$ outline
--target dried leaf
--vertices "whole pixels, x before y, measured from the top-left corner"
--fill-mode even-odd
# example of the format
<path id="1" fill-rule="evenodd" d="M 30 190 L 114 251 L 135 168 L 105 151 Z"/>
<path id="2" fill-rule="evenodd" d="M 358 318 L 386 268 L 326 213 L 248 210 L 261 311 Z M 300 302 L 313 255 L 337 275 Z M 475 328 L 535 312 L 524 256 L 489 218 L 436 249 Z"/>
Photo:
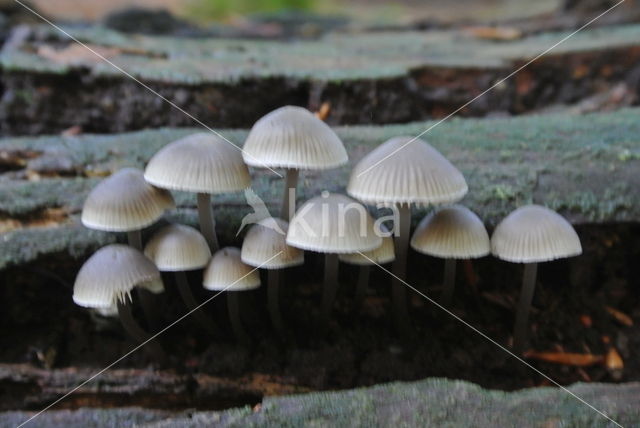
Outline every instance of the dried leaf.
<path id="1" fill-rule="evenodd" d="M 609 306 L 605 306 L 605 310 L 619 323 L 625 326 L 629 327 L 633 326 L 633 321 L 631 317 L 624 313 L 614 308 Z"/>
<path id="2" fill-rule="evenodd" d="M 320 108 L 315 114 L 319 119 L 325 121 L 328 117 L 330 113 L 330 103 L 328 102 L 323 102 L 320 107 Z"/>
<path id="3" fill-rule="evenodd" d="M 611 347 L 607 353 L 605 357 L 604 366 L 609 370 L 622 370 L 624 367 L 624 363 L 622 357 L 614 347 Z"/>
<path id="4" fill-rule="evenodd" d="M 523 35 L 522 31 L 515 27 L 483 26 L 466 27 L 465 32 L 476 38 L 489 40 L 502 41 L 506 41 L 520 39 Z"/>
<path id="5" fill-rule="evenodd" d="M 555 352 L 543 352 L 529 351 L 524 354 L 524 358 L 534 359 L 558 364 L 582 367 L 586 367 L 602 363 L 605 358 L 601 355 L 573 353 Z"/>
<path id="6" fill-rule="evenodd" d="M 580 316 L 580 321 L 583 326 L 588 328 L 592 327 L 592 318 L 588 315 L 584 314 Z"/>

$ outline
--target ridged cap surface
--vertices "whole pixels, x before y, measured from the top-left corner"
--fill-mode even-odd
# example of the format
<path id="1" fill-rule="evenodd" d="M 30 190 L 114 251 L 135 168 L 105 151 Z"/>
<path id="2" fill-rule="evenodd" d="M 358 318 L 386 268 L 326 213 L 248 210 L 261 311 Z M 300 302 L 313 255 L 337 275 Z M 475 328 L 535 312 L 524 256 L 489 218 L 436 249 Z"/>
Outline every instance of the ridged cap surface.
<path id="1" fill-rule="evenodd" d="M 373 265 L 372 260 L 376 264 L 382 264 L 389 263 L 395 260 L 395 255 L 394 240 L 392 236 L 384 236 L 382 239 L 382 245 L 375 249 L 367 252 L 362 252 L 362 255 L 358 253 L 340 254 L 338 259 L 342 262 L 357 265 Z"/>
<path id="2" fill-rule="evenodd" d="M 577 234 L 569 222 L 557 213 L 545 207 L 534 205 L 527 205 L 519 208 L 510 213 L 496 228 L 491 239 L 492 253 L 497 257 L 507 261 L 525 263 L 541 262 L 580 255 L 582 251 L 581 243 Z"/>
<path id="3" fill-rule="evenodd" d="M 243 262 L 249 265 L 266 269 L 280 269 L 300 265 L 304 263 L 304 252 L 297 248 L 287 245 L 286 240 L 286 235 L 289 225 L 285 220 L 273 218 L 266 218 L 253 225 L 247 233 L 244 239 L 241 251 L 241 258 Z"/>
<path id="4" fill-rule="evenodd" d="M 277 167 L 320 170 L 334 168 L 344 164 L 348 161 L 348 156 L 341 140 L 329 126 L 306 109 L 293 106 L 284 106 L 273 111 L 264 116 L 254 124 L 243 147 L 243 157 L 247 164 L 256 167 Z"/>
<path id="5" fill-rule="evenodd" d="M 113 244 L 101 248 L 88 259 L 81 268 L 74 283 L 73 298 L 74 302 L 80 306 L 94 308 L 108 308 L 114 305 L 119 301 L 131 300 L 130 293 L 133 288 L 137 286 L 145 288 L 154 293 L 160 293 L 164 291 L 160 273 L 153 262 L 136 249 L 125 245 Z"/>
<path id="6" fill-rule="evenodd" d="M 177 224 L 172 224 L 161 229 L 154 234 L 147 244 L 144 250 L 145 255 L 154 262 L 160 271 L 183 271 L 199 269 L 205 267 L 211 258 L 211 253 L 208 245 L 205 239 L 200 232 L 193 228 L 188 226 Z"/>
<path id="7" fill-rule="evenodd" d="M 162 216 L 165 210 L 174 207 L 174 202 L 170 193 L 166 190 L 155 187 L 145 181 L 142 171 L 132 168 L 124 168 L 103 180 L 91 190 L 84 203 L 81 218 L 82 223 L 87 227 L 92 229 L 115 232 L 129 231 L 141 229 L 152 224 Z"/>
<path id="8" fill-rule="evenodd" d="M 421 253 L 442 258 L 465 259 L 482 257 L 488 255 L 491 251 L 490 239 L 483 223 L 475 213 L 463 206 L 453 205 L 438 210 L 428 215 L 420 222 L 413 235 L 410 244 L 413 249 Z"/>
<path id="9" fill-rule="evenodd" d="M 204 273 L 203 285 L 205 289 L 214 290 L 241 291 L 254 289 L 260 287 L 260 278 L 258 270 L 242 262 L 240 249 L 233 247 L 225 247 L 215 253 Z"/>
<path id="10" fill-rule="evenodd" d="M 468 186 L 461 172 L 457 169 L 441 154 L 427 143 L 419 139 L 407 144 L 414 137 L 396 137 L 388 140 L 376 148 L 359 161 L 352 171 L 347 189 L 348 194 L 365 203 L 372 204 L 381 203 L 388 204 L 411 203 L 423 205 L 451 203 L 458 201 L 468 192 Z"/>
<path id="11" fill-rule="evenodd" d="M 242 190 L 250 186 L 251 180 L 248 169 L 242 158 L 241 151 L 212 133 L 198 133 L 184 137 L 165 146 L 156 153 L 150 160 L 145 170 L 144 176 L 147 181 L 159 187 L 169 189 L 212 194 L 231 192 Z"/>

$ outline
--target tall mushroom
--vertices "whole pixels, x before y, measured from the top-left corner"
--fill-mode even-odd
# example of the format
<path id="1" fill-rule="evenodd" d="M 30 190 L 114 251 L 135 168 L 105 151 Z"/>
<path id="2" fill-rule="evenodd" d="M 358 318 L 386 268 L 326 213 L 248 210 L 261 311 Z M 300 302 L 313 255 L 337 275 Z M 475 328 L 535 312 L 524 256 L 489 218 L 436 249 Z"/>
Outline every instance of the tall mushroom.
<path id="1" fill-rule="evenodd" d="M 462 174 L 440 153 L 424 141 L 410 137 L 396 137 L 388 140 L 363 157 L 353 169 L 347 189 L 349 195 L 367 204 L 381 204 L 395 206 L 398 212 L 398 224 L 394 224 L 394 230 L 396 250 L 396 259 L 393 266 L 394 275 L 403 280 L 406 278 L 406 263 L 411 221 L 411 204 L 430 205 L 453 203 L 461 199 L 469 190 Z M 406 303 L 406 291 L 401 281 L 394 278 L 392 289 L 395 325 L 399 331 L 407 331 L 410 325 Z"/>
<path id="2" fill-rule="evenodd" d="M 217 329 L 214 322 L 198 306 L 187 279 L 186 271 L 201 269 L 207 265 L 211 257 L 210 249 L 204 237 L 194 228 L 178 224 L 171 224 L 157 231 L 151 238 L 145 247 L 144 254 L 153 261 L 161 272 L 174 272 L 177 288 L 187 308 L 192 311 L 194 316 L 205 329 L 214 335 Z"/>
<path id="3" fill-rule="evenodd" d="M 247 265 L 268 269 L 268 285 L 267 296 L 269 313 L 273 324 L 281 338 L 285 338 L 285 329 L 279 305 L 280 269 L 301 265 L 304 261 L 304 253 L 300 250 L 286 244 L 286 234 L 290 225 L 282 219 L 266 218 L 253 225 L 249 230 L 244 239 L 241 251 L 241 260 Z"/>
<path id="4" fill-rule="evenodd" d="M 248 343 L 250 339 L 243 326 L 240 314 L 239 298 L 238 293 L 244 291 L 255 289 L 260 286 L 260 278 L 257 269 L 253 269 L 241 261 L 240 250 L 233 247 L 225 247 L 214 254 L 204 273 L 203 284 L 205 289 L 217 291 L 226 291 L 228 311 L 232 328 L 237 339 L 242 343 Z"/>
<path id="5" fill-rule="evenodd" d="M 161 188 L 191 192 L 197 193 L 197 200 L 200 228 L 213 252 L 219 247 L 215 230 L 215 224 L 211 202 L 211 194 L 229 193 L 242 190 L 250 186 L 251 180 L 247 167 L 244 163 L 239 149 L 213 134 L 207 133 L 196 133 L 175 141 L 163 147 L 151 158 L 145 170 L 144 176 L 147 181 Z"/>
<path id="6" fill-rule="evenodd" d="M 301 206 L 291 221 L 285 242 L 293 247 L 325 254 L 325 263 L 322 314 L 322 325 L 326 326 L 329 320 L 338 285 L 338 254 L 370 251 L 382 246 L 382 238 L 375 233 L 374 226 L 374 221 L 364 206 L 345 195 L 324 193 L 320 196 L 310 199 Z"/>
<path id="7" fill-rule="evenodd" d="M 284 106 L 269 113 L 257 121 L 252 128 L 243 147 L 243 156 L 246 163 L 255 167 L 284 168 L 286 172 L 285 186 L 280 216 L 289 222 L 295 210 L 295 199 L 290 201 L 291 188 L 295 190 L 300 170 L 322 170 L 331 169 L 346 164 L 348 156 L 340 139 L 329 126 L 306 109 L 294 106 Z"/>
<path id="8" fill-rule="evenodd" d="M 521 293 L 517 309 L 514 333 L 514 351 L 517 355 L 522 353 L 526 344 L 527 336 L 528 316 L 535 288 L 537 268 L 537 263 L 580 255 L 582 251 L 580 240 L 577 234 L 569 222 L 557 213 L 545 207 L 537 205 L 528 205 L 516 209 L 498 224 L 491 238 L 492 253 L 498 258 L 511 262 L 525 264 Z"/>
<path id="9" fill-rule="evenodd" d="M 442 301 L 445 306 L 451 305 L 455 284 L 456 259 L 469 259 L 482 257 L 487 255 L 491 252 L 489 236 L 482 221 L 469 209 L 460 205 L 452 205 L 438 210 L 426 216 L 419 224 L 412 237 L 410 244 L 413 249 L 421 253 L 445 259 L 444 282 Z"/>

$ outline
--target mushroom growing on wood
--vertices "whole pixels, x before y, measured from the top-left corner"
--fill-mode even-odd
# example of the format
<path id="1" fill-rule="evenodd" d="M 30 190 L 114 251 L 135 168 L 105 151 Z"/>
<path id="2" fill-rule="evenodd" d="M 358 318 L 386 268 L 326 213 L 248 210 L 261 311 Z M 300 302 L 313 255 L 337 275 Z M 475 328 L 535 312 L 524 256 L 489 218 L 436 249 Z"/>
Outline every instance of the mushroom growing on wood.
<path id="1" fill-rule="evenodd" d="M 243 162 L 240 150 L 212 133 L 197 133 L 177 140 L 163 147 L 151 158 L 145 170 L 144 177 L 148 182 L 162 188 L 197 193 L 197 200 L 200 228 L 213 252 L 219 247 L 215 230 L 215 224 L 211 202 L 211 194 L 216 194 L 240 191 L 250 186 L 251 180 L 247 167 Z"/>
<path id="2" fill-rule="evenodd" d="M 445 265 L 444 284 L 441 302 L 446 306 L 451 304 L 455 286 L 455 279 L 456 259 L 469 259 L 483 257 L 491 253 L 491 248 L 489 236 L 481 220 L 469 209 L 460 205 L 452 205 L 438 210 L 428 215 L 421 221 L 413 235 L 410 243 L 412 248 L 421 253 L 445 259 Z"/>
<path id="3" fill-rule="evenodd" d="M 348 156 L 340 139 L 329 126 L 309 111 L 301 107 L 289 106 L 284 106 L 269 113 L 257 121 L 252 128 L 243 147 L 243 154 L 244 160 L 248 165 L 260 168 L 284 168 L 286 172 L 285 186 L 280 216 L 289 222 L 295 210 L 295 200 L 290 201 L 291 188 L 295 191 L 300 170 L 323 170 L 335 168 L 345 164 L 348 160 Z"/>
<path id="4" fill-rule="evenodd" d="M 462 174 L 440 153 L 424 141 L 410 137 L 396 137 L 388 140 L 363 157 L 356 165 L 351 174 L 347 189 L 349 195 L 367 204 L 382 204 L 395 206 L 398 212 L 398 222 L 394 226 L 396 257 L 393 267 L 393 272 L 400 280 L 393 279 L 392 294 L 394 309 L 394 319 L 397 329 L 402 332 L 408 331 L 410 324 L 407 308 L 405 287 L 401 280 L 406 280 L 406 264 L 411 222 L 411 204 L 430 205 L 454 203 L 461 199 L 468 191 L 467 184 Z"/>
<path id="5" fill-rule="evenodd" d="M 517 355 L 522 353 L 527 340 L 528 318 L 536 281 L 537 263 L 576 256 L 582 253 L 581 243 L 577 234 L 569 222 L 557 213 L 547 208 L 536 205 L 528 205 L 516 209 L 498 224 L 491 238 L 492 253 L 499 258 L 510 262 L 525 263 L 521 294 L 517 309 L 514 336 L 514 351 Z"/>

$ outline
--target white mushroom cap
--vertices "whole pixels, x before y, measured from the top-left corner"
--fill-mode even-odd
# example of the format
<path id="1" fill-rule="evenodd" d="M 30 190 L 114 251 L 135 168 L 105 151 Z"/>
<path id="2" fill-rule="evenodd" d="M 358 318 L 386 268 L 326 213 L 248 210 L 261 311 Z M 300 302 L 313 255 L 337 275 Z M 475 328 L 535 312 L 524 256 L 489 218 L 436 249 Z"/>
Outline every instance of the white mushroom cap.
<path id="1" fill-rule="evenodd" d="M 364 203 L 373 204 L 377 203 L 390 204 L 418 204 L 423 205 L 453 203 L 461 199 L 468 192 L 468 187 L 462 174 L 446 158 L 430 145 L 419 139 L 410 142 L 415 137 L 396 137 L 388 140 L 376 148 L 360 160 L 353 169 L 347 189 L 348 194 Z"/>
<path id="2" fill-rule="evenodd" d="M 73 299 L 75 303 L 83 307 L 98 308 L 108 308 L 128 298 L 131 299 L 130 292 L 135 287 L 142 287 L 154 293 L 160 293 L 164 291 L 160 273 L 153 262 L 136 249 L 125 245 L 113 244 L 101 248 L 88 259 L 81 268 L 76 278 L 74 285 Z"/>
<path id="3" fill-rule="evenodd" d="M 421 253 L 442 258 L 465 259 L 482 257 L 488 255 L 491 250 L 490 239 L 483 223 L 477 215 L 464 206 L 454 205 L 439 210 L 426 216 L 419 224 L 412 237 L 410 245 L 415 250 Z"/>
<path id="4" fill-rule="evenodd" d="M 577 234 L 569 222 L 557 213 L 547 208 L 536 205 L 529 205 L 518 208 L 512 212 L 498 224 L 491 239 L 492 253 L 497 257 L 507 261 L 519 263 L 529 263 L 542 262 L 575 256 L 582 253 L 581 243 Z"/>
<path id="5" fill-rule="evenodd" d="M 144 176 L 147 181 L 161 188 L 203 193 L 214 194 L 239 191 L 249 187 L 251 181 L 247 167 L 242 158 L 241 151 L 216 135 L 209 133 L 197 133 L 177 140 L 163 147 L 151 158 L 145 170 Z"/>
<path id="6" fill-rule="evenodd" d="M 88 228 L 106 231 L 116 232 L 137 230 L 151 225 L 161 217 L 166 209 L 174 207 L 174 200 L 168 191 L 153 186 L 145 181 L 142 171 L 132 168 L 124 168 L 103 180 L 91 190 L 84 203 L 81 218 L 82 223 Z"/>
<path id="7" fill-rule="evenodd" d="M 163 228 L 154 234 L 146 246 L 144 250 L 145 255 L 154 262 L 160 271 L 183 271 L 199 269 L 206 266 L 211 257 L 211 253 L 208 245 L 205 239 L 200 232 L 193 228 L 188 226 L 177 224 L 173 224 Z"/>
<path id="8" fill-rule="evenodd" d="M 214 290 L 241 291 L 254 289 L 260 287 L 260 277 L 257 269 L 253 268 L 242 262 L 240 250 L 234 247 L 225 247 L 215 253 L 204 273 L 203 285 L 205 289 Z"/>
<path id="9" fill-rule="evenodd" d="M 395 260 L 395 255 L 394 240 L 392 236 L 384 236 L 382 239 L 382 245 L 375 249 L 367 252 L 359 253 L 339 254 L 339 261 L 356 265 L 368 265 L 389 263 Z M 383 227 L 385 233 L 387 229 Z"/>
<path id="10" fill-rule="evenodd" d="M 323 253 L 352 253 L 358 251 L 363 252 L 375 249 L 382 245 L 382 238 L 374 232 L 374 220 L 363 205 L 344 195 L 323 192 L 323 195 L 311 199 L 302 205 L 291 220 L 286 240 L 287 244 L 297 248 Z"/>
<path id="11" fill-rule="evenodd" d="M 256 167 L 276 167 L 319 170 L 334 168 L 344 164 L 348 161 L 348 155 L 340 139 L 329 126 L 306 109 L 293 106 L 284 106 L 273 111 L 264 116 L 254 124 L 243 147 L 243 157 L 247 164 Z"/>
<path id="12" fill-rule="evenodd" d="M 304 252 L 297 248 L 287 245 L 286 240 L 286 235 L 289 225 L 285 220 L 270 217 L 262 220 L 252 226 L 247 233 L 244 239 L 241 251 L 241 258 L 243 262 L 249 265 L 266 269 L 279 269 L 301 265 L 304 261 Z"/>

